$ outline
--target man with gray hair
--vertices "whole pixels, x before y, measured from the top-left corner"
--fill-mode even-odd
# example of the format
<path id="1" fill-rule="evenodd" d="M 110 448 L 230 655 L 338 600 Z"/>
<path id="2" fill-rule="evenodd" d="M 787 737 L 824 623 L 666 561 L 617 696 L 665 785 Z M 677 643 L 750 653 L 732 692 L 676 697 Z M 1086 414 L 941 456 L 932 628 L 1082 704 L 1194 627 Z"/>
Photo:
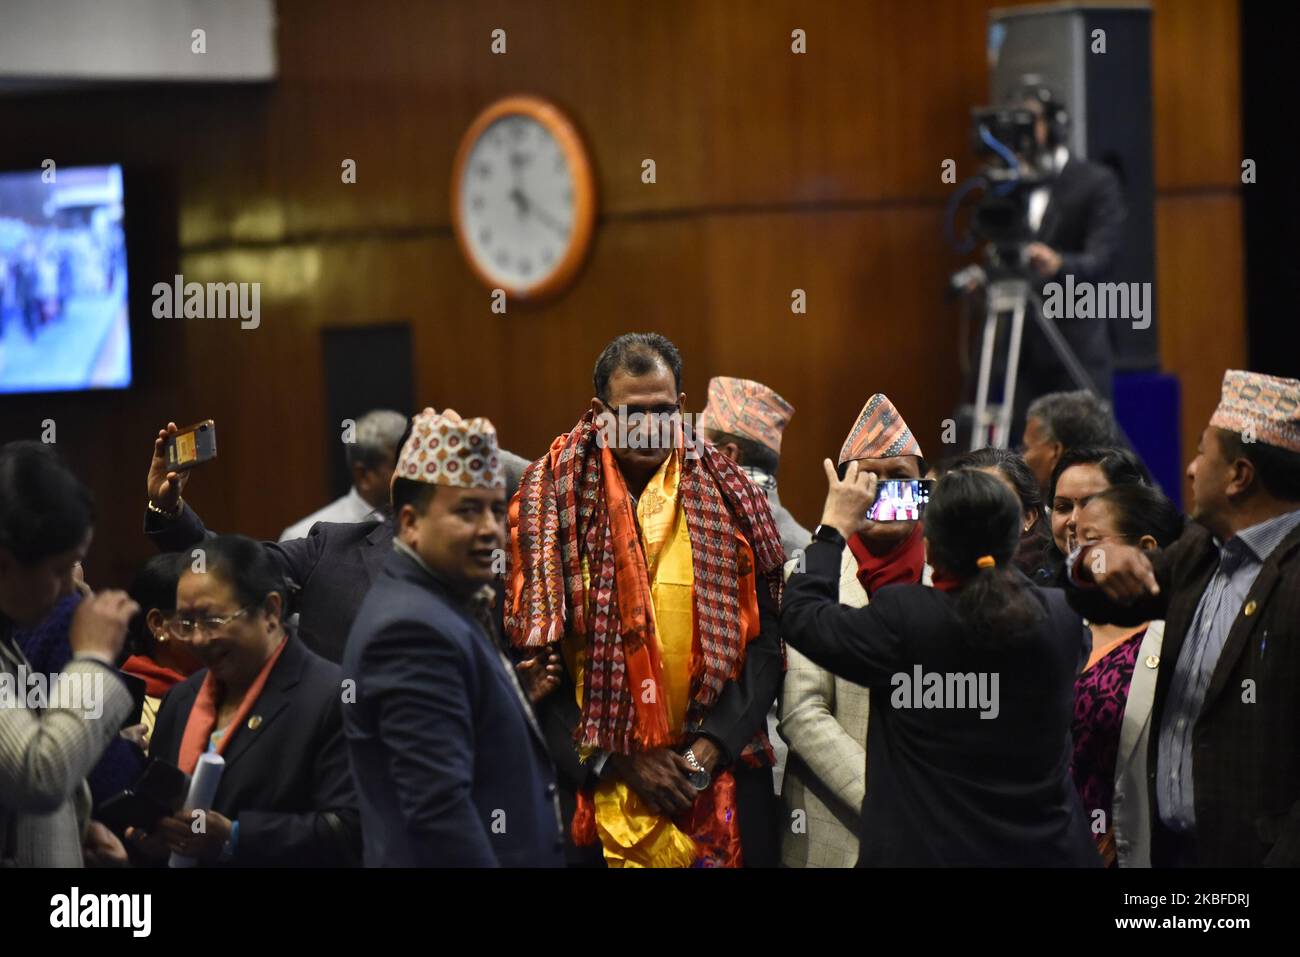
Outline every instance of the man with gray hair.
<path id="1" fill-rule="evenodd" d="M 1083 447 L 1105 447 L 1123 443 L 1118 439 L 1118 430 L 1109 404 L 1090 391 L 1078 390 L 1045 394 L 1031 402 L 1027 410 L 1022 442 L 1022 455 L 1046 496 L 1050 487 L 1053 470 L 1064 453 L 1071 449 Z"/>
<path id="2" fill-rule="evenodd" d="M 354 440 L 345 444 L 346 461 L 354 483 L 348 493 L 285 529 L 278 541 L 306 538 L 313 525 L 319 522 L 343 523 L 382 519 L 389 500 L 389 491 L 399 443 L 406 429 L 407 419 L 400 413 L 392 410 L 380 409 L 367 412 L 356 421 Z"/>

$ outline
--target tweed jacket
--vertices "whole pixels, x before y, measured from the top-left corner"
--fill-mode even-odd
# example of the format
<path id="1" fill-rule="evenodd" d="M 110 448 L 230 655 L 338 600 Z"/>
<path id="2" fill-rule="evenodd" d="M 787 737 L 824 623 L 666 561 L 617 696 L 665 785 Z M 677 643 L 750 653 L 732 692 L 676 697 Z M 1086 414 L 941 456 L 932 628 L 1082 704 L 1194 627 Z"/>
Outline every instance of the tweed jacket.
<path id="1" fill-rule="evenodd" d="M 82 867 L 81 842 L 90 811 L 90 794 L 85 777 L 114 739 L 133 706 L 132 696 L 114 670 L 94 660 L 75 659 L 66 665 L 62 674 L 79 681 L 90 681 L 83 688 L 94 688 L 101 697 L 97 702 L 51 700 L 44 709 L 0 706 L 0 866 Z M 30 668 L 24 655 L 10 640 L 8 623 L 0 621 L 0 677 L 15 695 L 24 693 L 25 684 L 19 681 L 20 670 Z"/>

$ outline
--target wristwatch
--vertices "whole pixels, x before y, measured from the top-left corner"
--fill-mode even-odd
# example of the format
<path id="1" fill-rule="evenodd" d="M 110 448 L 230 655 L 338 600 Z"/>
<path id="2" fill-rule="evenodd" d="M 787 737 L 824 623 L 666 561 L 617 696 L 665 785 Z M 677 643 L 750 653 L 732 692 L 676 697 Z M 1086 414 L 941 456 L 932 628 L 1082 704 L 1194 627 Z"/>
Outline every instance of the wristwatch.
<path id="1" fill-rule="evenodd" d="M 179 498 L 177 504 L 174 510 L 170 511 L 165 510 L 154 504 L 152 500 L 147 501 L 146 506 L 147 511 L 156 514 L 169 521 L 173 521 L 180 516 L 184 508 L 184 504 L 183 499 Z"/>
<path id="2" fill-rule="evenodd" d="M 692 749 L 688 748 L 684 753 L 684 757 L 693 770 L 687 777 L 691 784 L 697 791 L 705 791 L 711 784 L 711 775 L 698 761 Z"/>
<path id="3" fill-rule="evenodd" d="M 819 524 L 815 529 L 813 533 L 812 538 L 817 541 L 821 541 L 841 547 L 846 544 L 846 540 L 839 530 L 833 526 L 824 524 Z"/>

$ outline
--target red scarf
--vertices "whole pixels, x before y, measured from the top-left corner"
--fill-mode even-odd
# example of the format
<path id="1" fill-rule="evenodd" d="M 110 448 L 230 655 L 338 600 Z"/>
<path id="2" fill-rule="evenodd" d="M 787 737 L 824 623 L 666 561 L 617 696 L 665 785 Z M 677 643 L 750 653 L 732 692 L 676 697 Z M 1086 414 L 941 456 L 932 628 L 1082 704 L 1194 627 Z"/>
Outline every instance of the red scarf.
<path id="1" fill-rule="evenodd" d="M 922 525 L 918 522 L 909 536 L 884 555 L 878 556 L 871 553 L 859 533 L 850 537 L 848 544 L 858 564 L 857 578 L 869 597 L 884 586 L 897 583 L 914 584 L 921 582 L 925 559 Z"/>
<path id="2" fill-rule="evenodd" d="M 143 655 L 135 655 L 128 658 L 123 664 L 121 670 L 126 673 L 143 679 L 146 683 L 146 695 L 155 698 L 162 698 L 177 684 L 185 680 L 187 675 L 166 667 Z"/>
<path id="3" fill-rule="evenodd" d="M 216 679 L 210 670 L 206 674 L 186 722 L 178 757 L 178 767 L 187 774 L 193 774 L 199 757 L 207 750 L 209 739 L 217 723 L 219 704 L 219 693 Z M 222 754 L 257 701 L 270 674 L 288 643 L 286 636 L 268 658 L 244 695 L 238 710 L 217 745 L 216 752 Z"/>

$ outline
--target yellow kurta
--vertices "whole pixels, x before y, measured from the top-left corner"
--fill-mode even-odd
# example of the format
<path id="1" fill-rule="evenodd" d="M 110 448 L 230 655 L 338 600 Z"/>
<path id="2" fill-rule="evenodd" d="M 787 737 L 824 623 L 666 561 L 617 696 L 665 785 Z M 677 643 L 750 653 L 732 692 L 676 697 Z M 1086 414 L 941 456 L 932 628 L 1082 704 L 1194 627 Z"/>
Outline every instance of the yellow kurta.
<path id="1" fill-rule="evenodd" d="M 680 452 L 675 451 L 652 477 L 637 503 L 636 514 L 650 582 L 652 619 L 662 665 L 670 730 L 679 737 L 684 731 L 690 691 L 693 642 L 693 573 L 692 552 L 686 520 L 677 492 L 681 469 Z M 620 780 L 606 779 L 598 785 L 594 797 L 596 826 L 608 866 L 688 867 L 696 857 L 695 843 L 667 818 L 651 813 L 630 787 Z M 582 705 L 586 649 L 583 640 L 567 635 L 561 650 L 575 682 L 578 705 Z M 589 570 L 583 561 L 584 582 L 589 583 Z"/>

